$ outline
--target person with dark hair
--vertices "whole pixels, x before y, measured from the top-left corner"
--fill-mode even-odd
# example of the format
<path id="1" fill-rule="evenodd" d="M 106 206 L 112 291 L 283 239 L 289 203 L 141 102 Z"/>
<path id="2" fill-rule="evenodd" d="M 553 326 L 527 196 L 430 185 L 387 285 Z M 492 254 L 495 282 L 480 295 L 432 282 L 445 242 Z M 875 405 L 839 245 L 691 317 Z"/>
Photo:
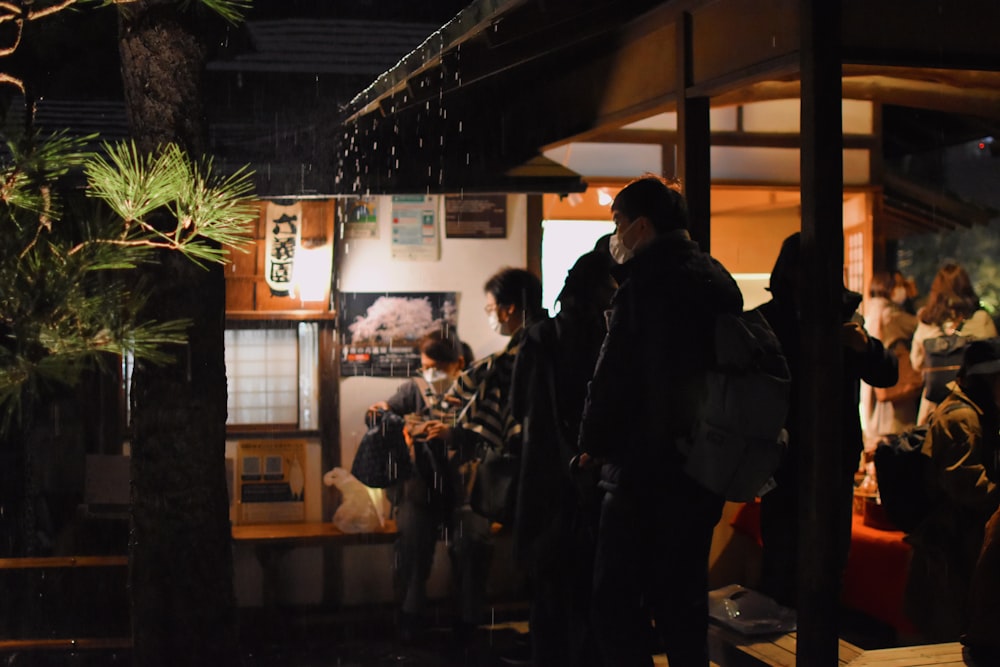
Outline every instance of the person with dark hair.
<path id="1" fill-rule="evenodd" d="M 526 324 L 546 315 L 541 304 L 542 298 L 542 286 L 538 278 L 527 270 L 508 267 L 494 274 L 484 285 L 486 304 L 484 309 L 488 316 L 493 330 L 504 335 L 512 335 Z"/>
<path id="2" fill-rule="evenodd" d="M 433 439 L 426 435 L 416 440 L 411 436 L 421 421 L 440 420 L 453 410 L 443 400 L 443 395 L 466 365 L 461 350 L 463 344 L 453 335 L 440 331 L 433 331 L 422 338 L 418 344 L 421 360 L 420 375 L 403 383 L 390 398 L 372 405 L 368 411 L 386 410 L 411 419 L 405 430 L 415 474 L 386 490 L 393 505 L 398 534 L 395 544 L 394 588 L 399 608 L 398 626 L 400 638 L 411 640 L 423 624 L 421 616 L 425 606 L 426 586 L 431 570 L 436 544 L 443 530 L 453 533 L 461 531 L 461 517 L 455 517 L 455 493 L 452 476 L 448 474 L 449 463 L 443 451 L 435 451 Z"/>
<path id="3" fill-rule="evenodd" d="M 995 555 L 998 539 L 996 522 L 992 522 L 989 546 L 984 549 L 984 532 L 987 522 L 1000 506 L 1000 491 L 997 487 L 1000 416 L 1000 337 L 973 341 L 967 345 L 957 379 L 950 384 L 951 392 L 932 412 L 922 452 L 931 459 L 926 483 L 933 503 L 930 512 L 909 537 L 913 548 L 906 590 L 905 607 L 908 616 L 924 639 L 930 642 L 957 641 L 963 631 L 969 631 L 963 640 L 971 646 L 1000 648 L 996 625 L 987 623 L 989 606 L 993 605 L 996 620 L 996 600 L 986 597 L 999 591 L 1000 572 L 976 569 L 977 558 L 986 566 Z M 971 588 L 975 575 L 978 588 Z"/>
<path id="4" fill-rule="evenodd" d="M 892 273 L 892 288 L 889 296 L 890 300 L 911 315 L 916 315 L 916 310 L 915 303 L 919 293 L 913 278 L 905 276 L 901 271 L 897 270 Z"/>
<path id="5" fill-rule="evenodd" d="M 486 584 L 493 548 L 490 519 L 474 512 L 470 495 L 476 467 L 472 464 L 483 457 L 487 448 L 519 456 L 521 448 L 521 425 L 510 413 L 510 396 L 513 367 L 527 328 L 548 315 L 541 304 L 542 288 L 540 280 L 528 270 L 507 267 L 497 272 L 484 285 L 486 315 L 493 330 L 511 338 L 504 349 L 477 361 L 458 377 L 445 396 L 445 400 L 461 408 L 455 426 L 433 422 L 427 427 L 430 433 L 448 443 L 452 460 L 460 466 L 461 476 L 455 483 L 464 495 L 456 502 L 462 518 L 462 534 L 452 536 L 450 546 L 457 586 L 462 592 L 456 630 L 460 642 L 469 649 L 475 629 L 483 619 Z"/>
<path id="6" fill-rule="evenodd" d="M 880 340 L 885 348 L 893 352 L 896 357 L 899 370 L 899 380 L 908 383 L 905 387 L 898 384 L 893 388 L 877 389 L 863 383 L 862 407 L 865 418 L 865 451 L 873 451 L 882 436 L 901 432 L 916 423 L 918 400 L 922 383 L 914 384 L 914 376 L 919 380 L 910 363 L 910 345 L 917 323 L 916 317 L 906 311 L 891 299 L 894 288 L 894 280 L 888 272 L 881 271 L 874 274 L 869 284 L 869 294 L 864 313 L 864 325 L 871 336 Z"/>
<path id="7" fill-rule="evenodd" d="M 511 401 L 513 414 L 522 425 L 522 455 L 513 533 L 515 560 L 527 573 L 531 587 L 530 626 L 533 665 L 603 665 L 589 617 L 590 582 L 600 496 L 594 471 L 573 470 L 570 463 L 578 456 L 577 439 L 586 391 L 606 330 L 604 315 L 617 285 L 611 274 L 612 261 L 606 252 L 592 251 L 581 256 L 570 269 L 556 302 L 561 306 L 557 316 L 539 320 L 528 329 L 514 367 Z"/>
<path id="8" fill-rule="evenodd" d="M 918 323 L 911 346 L 911 364 L 915 370 L 926 373 L 931 369 L 926 357 L 925 341 L 936 337 L 957 334 L 974 339 L 993 337 L 998 335 L 994 321 L 980 305 L 979 298 L 965 269 L 955 262 L 946 262 L 938 271 L 932 283 L 926 303 L 917 313 Z M 924 424 L 937 404 L 927 394 L 926 388 L 919 405 L 917 423 Z"/>
<path id="9" fill-rule="evenodd" d="M 600 487 L 606 491 L 600 508 L 592 591 L 593 621 L 605 663 L 619 667 L 652 665 L 650 617 L 671 665 L 708 665 L 708 557 L 714 527 L 720 518 L 724 499 L 703 487 L 685 473 L 677 439 L 690 435 L 705 392 L 705 375 L 713 360 L 714 321 L 718 314 L 740 314 L 744 300 L 732 276 L 689 237 L 686 201 L 677 189 L 659 177 L 644 176 L 621 190 L 610 207 L 616 230 L 608 245 L 612 256 L 619 265 L 612 270 L 620 286 L 612 299 L 606 336 L 588 390 L 579 437 L 580 467 L 602 463 Z"/>
<path id="10" fill-rule="evenodd" d="M 776 486 L 761 498 L 761 591 L 782 605 L 797 608 L 799 520 L 799 478 L 803 471 L 800 465 L 804 445 L 799 423 L 802 376 L 810 371 L 803 367 L 800 318 L 801 252 L 800 234 L 796 232 L 784 240 L 770 276 L 771 299 L 757 309 L 767 320 L 781 344 L 791 375 L 790 403 L 785 425 L 789 436 L 787 452 L 774 475 Z M 843 443 L 836 510 L 836 542 L 841 570 L 845 567 L 850 542 L 855 473 L 858 469 L 863 440 L 858 408 L 861 380 L 874 387 L 891 387 L 898 379 L 896 359 L 877 338 L 868 334 L 861 323 L 857 309 L 861 302 L 861 295 L 844 287 L 842 291 L 841 322 L 841 348 L 830 352 L 843 357 L 843 379 L 840 388 L 840 400 L 827 408 L 836 411 L 843 425 Z"/>

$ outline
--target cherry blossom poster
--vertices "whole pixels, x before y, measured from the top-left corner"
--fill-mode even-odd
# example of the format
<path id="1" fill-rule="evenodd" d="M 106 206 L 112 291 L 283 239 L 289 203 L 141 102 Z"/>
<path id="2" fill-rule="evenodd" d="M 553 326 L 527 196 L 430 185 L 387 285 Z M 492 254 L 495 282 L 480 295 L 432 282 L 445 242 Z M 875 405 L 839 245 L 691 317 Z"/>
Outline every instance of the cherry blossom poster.
<path id="1" fill-rule="evenodd" d="M 421 365 L 418 344 L 421 338 L 428 333 L 438 330 L 454 331 L 457 320 L 456 292 L 386 292 L 370 293 L 350 292 L 341 294 L 338 312 L 338 324 L 341 352 L 341 376 L 411 377 L 419 371 Z"/>

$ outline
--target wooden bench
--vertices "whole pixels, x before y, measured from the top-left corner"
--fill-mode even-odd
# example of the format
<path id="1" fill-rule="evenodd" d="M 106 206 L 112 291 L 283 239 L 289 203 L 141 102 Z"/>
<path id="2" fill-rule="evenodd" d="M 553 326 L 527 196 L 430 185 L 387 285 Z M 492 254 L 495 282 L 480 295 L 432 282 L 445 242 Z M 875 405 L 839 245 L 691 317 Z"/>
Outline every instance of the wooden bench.
<path id="1" fill-rule="evenodd" d="M 27 650 L 71 650 L 94 649 L 129 649 L 132 645 L 131 637 L 78 637 L 76 638 L 34 638 L 0 639 L 0 653 L 6 653 Z M 112 556 L 68 556 L 0 558 L 0 571 L 79 568 L 94 568 L 127 567 L 129 557 L 122 555 Z"/>
<path id="2" fill-rule="evenodd" d="M 771 667 L 796 667 L 797 632 L 776 635 L 746 636 L 712 622 L 709 627 L 709 652 L 712 663 L 727 667 L 757 667 L 764 665 Z M 843 666 L 852 665 L 865 651 L 842 639 L 839 642 L 838 657 L 838 665 Z"/>
<path id="3" fill-rule="evenodd" d="M 313 522 L 234 525 L 231 530 L 234 543 L 252 546 L 261 569 L 261 602 L 264 607 L 273 609 L 280 599 L 281 577 L 281 564 L 285 554 L 293 548 L 330 545 L 358 545 L 392 543 L 397 537 L 396 523 L 388 519 L 381 530 L 361 533 L 346 533 L 330 522 Z"/>
<path id="4" fill-rule="evenodd" d="M 899 666 L 914 667 L 954 667 L 979 665 L 983 667 L 990 667 L 986 664 L 974 662 L 964 657 L 962 644 L 956 642 L 939 644 L 923 645 L 864 651 L 862 655 L 850 663 L 850 667 L 895 667 Z"/>

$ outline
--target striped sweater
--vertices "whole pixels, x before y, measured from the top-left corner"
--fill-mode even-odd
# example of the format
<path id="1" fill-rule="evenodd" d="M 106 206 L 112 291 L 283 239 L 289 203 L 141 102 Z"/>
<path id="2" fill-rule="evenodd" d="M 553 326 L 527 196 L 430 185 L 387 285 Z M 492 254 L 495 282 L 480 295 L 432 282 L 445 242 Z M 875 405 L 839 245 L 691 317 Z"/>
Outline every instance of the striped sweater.
<path id="1" fill-rule="evenodd" d="M 459 402 L 464 406 L 456 422 L 462 430 L 477 434 L 490 448 L 519 449 L 521 425 L 511 414 L 509 399 L 514 362 L 524 334 L 523 328 L 514 334 L 505 349 L 477 361 L 459 377 L 446 394 L 446 400 Z"/>

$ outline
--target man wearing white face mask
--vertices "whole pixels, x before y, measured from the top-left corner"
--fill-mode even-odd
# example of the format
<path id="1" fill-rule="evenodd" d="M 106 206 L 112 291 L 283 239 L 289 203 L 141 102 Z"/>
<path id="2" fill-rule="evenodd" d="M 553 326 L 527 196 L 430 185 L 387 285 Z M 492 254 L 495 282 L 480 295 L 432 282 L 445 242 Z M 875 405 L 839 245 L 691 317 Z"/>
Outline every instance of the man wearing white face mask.
<path id="1" fill-rule="evenodd" d="M 612 272 L 620 285 L 612 301 L 607 333 L 588 391 L 579 437 L 580 466 L 602 460 L 601 487 L 606 491 L 600 512 L 593 579 L 592 612 L 604 663 L 618 667 L 653 666 L 648 639 L 652 620 L 671 665 L 707 666 L 708 558 L 713 530 L 725 501 L 687 476 L 675 441 L 691 433 L 705 385 L 705 373 L 713 361 L 713 326 L 717 313 L 740 314 L 743 296 L 729 273 L 690 239 L 684 196 L 657 176 L 647 176 L 630 183 L 616 196 L 611 209 L 616 228 L 608 250 L 618 264 Z"/>
<path id="2" fill-rule="evenodd" d="M 521 444 L 521 425 L 510 413 L 510 395 L 513 366 L 527 327 L 546 316 L 546 310 L 541 306 L 542 288 L 540 280 L 526 269 L 504 268 L 492 276 L 484 286 L 486 316 L 493 331 L 511 338 L 504 349 L 477 361 L 459 377 L 445 396 L 447 400 L 463 407 L 456 426 L 432 425 L 434 432 L 448 442 L 455 461 L 470 462 L 483 457 L 488 449 L 519 456 Z M 456 629 L 461 640 L 470 641 L 474 630 L 484 619 L 486 581 L 492 555 L 491 520 L 509 522 L 509 517 L 485 517 L 476 512 L 469 496 L 456 512 L 462 514 L 463 534 L 450 545 L 462 599 Z M 470 489 L 472 480 L 465 477 L 463 488 Z M 475 468 L 470 464 L 466 469 L 469 475 L 474 475 Z"/>

